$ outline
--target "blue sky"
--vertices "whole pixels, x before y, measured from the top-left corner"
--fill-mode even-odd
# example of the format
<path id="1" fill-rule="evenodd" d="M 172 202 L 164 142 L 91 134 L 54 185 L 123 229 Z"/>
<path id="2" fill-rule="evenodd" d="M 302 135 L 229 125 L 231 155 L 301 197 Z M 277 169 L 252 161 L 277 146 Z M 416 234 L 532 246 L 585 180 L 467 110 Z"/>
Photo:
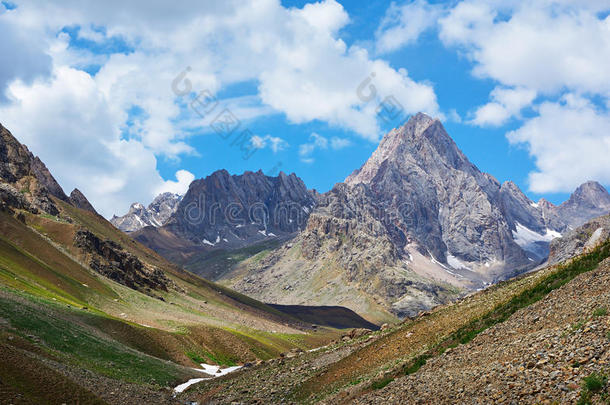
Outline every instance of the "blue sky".
<path id="1" fill-rule="evenodd" d="M 418 110 L 440 117 L 449 133 L 472 162 L 501 181 L 512 180 L 534 200 L 543 197 L 560 204 L 578 184 L 590 179 L 610 184 L 610 114 L 610 74 L 609 5 L 602 1 L 579 3 L 537 1 L 531 2 L 466 0 L 449 2 L 403 1 L 326 1 L 320 2 L 259 0 L 250 2 L 184 2 L 172 8 L 118 1 L 105 7 L 75 1 L 15 3 L 0 8 L 0 32 L 5 34 L 4 52 L 13 56 L 14 68 L 0 67 L 0 121 L 42 158 L 66 190 L 79 186 L 104 215 L 122 214 L 134 200 L 147 204 L 158 191 L 183 192 L 192 178 L 204 177 L 223 167 L 232 173 L 261 170 L 266 173 L 296 172 L 310 188 L 323 192 L 340 182 L 371 155 L 381 135 Z M 377 104 L 390 95 L 404 106 L 404 114 L 387 124 L 374 113 Z M 227 140 L 216 133 L 210 123 L 224 110 L 239 120 L 239 126 Z M 369 102 L 356 97 L 358 86 L 374 70 L 377 96 Z M 203 94 L 215 100 L 201 117 L 189 103 Z M 187 78 L 189 89 L 179 95 L 172 87 L 173 80 L 183 90 Z M 235 140 L 242 134 L 249 157 Z"/>

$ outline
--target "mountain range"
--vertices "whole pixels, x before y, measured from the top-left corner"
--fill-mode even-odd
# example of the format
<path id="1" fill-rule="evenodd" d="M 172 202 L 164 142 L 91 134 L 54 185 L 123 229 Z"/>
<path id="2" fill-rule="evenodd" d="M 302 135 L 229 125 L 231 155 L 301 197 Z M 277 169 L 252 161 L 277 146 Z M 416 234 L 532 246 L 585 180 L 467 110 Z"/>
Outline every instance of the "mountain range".
<path id="1" fill-rule="evenodd" d="M 262 172 L 231 176 L 224 170 L 192 183 L 185 196 L 163 195 L 147 208 L 137 207 L 131 211 L 132 225 L 148 220 L 152 224 L 126 234 L 104 219 L 77 188 L 67 196 L 44 164 L 0 125 L 0 371 L 0 393 L 7 403 L 127 403 L 136 400 L 153 403 L 314 403 L 376 403 L 426 401 L 526 402 L 602 400 L 605 394 L 590 382 L 603 381 L 603 365 L 609 360 L 607 312 L 610 250 L 610 216 L 596 217 L 577 227 L 587 217 L 608 211 L 608 192 L 594 181 L 581 185 L 567 202 L 556 207 L 546 201 L 532 202 L 511 182 L 500 184 L 467 161 L 437 120 L 418 114 L 404 126 L 387 134 L 372 157 L 352 175 L 324 195 L 308 189 L 296 175 L 265 176 Z M 274 304 L 267 304 L 190 273 L 199 273 Z M 145 241 L 180 265 L 171 263 L 137 241 Z M 521 272 L 528 273 L 489 288 L 472 291 Z"/>
<path id="2" fill-rule="evenodd" d="M 534 203 L 512 182 L 499 183 L 493 176 L 482 172 L 462 153 L 438 120 L 419 112 L 403 126 L 386 134 L 370 158 L 344 181 L 325 194 L 309 191 L 296 174 L 268 177 L 261 172 L 232 176 L 223 170 L 192 183 L 188 192 L 162 226 L 144 227 L 131 234 L 134 238 L 190 270 L 262 300 L 279 304 L 314 304 L 343 305 L 377 321 L 415 315 L 419 312 L 485 286 L 531 270 L 547 261 L 550 241 L 593 217 L 610 212 L 610 195 L 599 183 L 588 182 L 580 186 L 565 203 L 556 206 L 543 199 Z"/>

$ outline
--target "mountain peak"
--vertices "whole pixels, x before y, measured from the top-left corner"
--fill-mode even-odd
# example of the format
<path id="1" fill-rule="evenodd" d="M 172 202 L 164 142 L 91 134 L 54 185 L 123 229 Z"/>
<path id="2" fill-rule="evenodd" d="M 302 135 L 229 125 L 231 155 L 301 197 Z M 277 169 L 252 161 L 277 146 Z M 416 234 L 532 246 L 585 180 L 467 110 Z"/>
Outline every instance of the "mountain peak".
<path id="1" fill-rule="evenodd" d="M 74 206 L 81 209 L 89 211 L 93 213 L 98 214 L 97 213 L 93 206 L 79 189 L 75 188 L 70 194 L 69 199 L 70 203 Z"/>
<path id="2" fill-rule="evenodd" d="M 566 202 L 561 206 L 583 205 L 587 205 L 591 207 L 610 208 L 610 195 L 606 189 L 599 183 L 595 181 L 587 181 L 578 187 Z"/>

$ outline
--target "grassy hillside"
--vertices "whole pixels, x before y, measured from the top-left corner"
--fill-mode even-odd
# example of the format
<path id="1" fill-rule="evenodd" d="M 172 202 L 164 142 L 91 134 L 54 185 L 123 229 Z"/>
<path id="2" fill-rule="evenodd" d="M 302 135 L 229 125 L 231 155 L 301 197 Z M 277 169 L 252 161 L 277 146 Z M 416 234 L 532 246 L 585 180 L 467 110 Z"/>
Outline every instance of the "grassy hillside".
<path id="1" fill-rule="evenodd" d="M 84 403 L 121 402 L 109 394 L 119 389 L 161 403 L 171 397 L 171 387 L 201 374 L 190 369 L 202 362 L 227 366 L 269 359 L 295 348 L 304 350 L 325 344 L 339 333 L 329 328 L 317 328 L 262 303 L 198 277 L 175 266 L 116 229 L 102 217 L 57 200 L 60 216 L 38 215 L 23 211 L 20 220 L 10 213 L 0 212 L 0 355 L 7 359 L 0 367 L 0 395 L 18 402 L 22 399 L 42 403 L 64 398 L 66 403 Z M 134 256 L 147 266 L 161 270 L 173 285 L 166 290 L 137 291 L 103 276 L 90 268 L 91 255 L 76 247 L 74 239 L 79 229 L 88 229 L 102 240 L 114 241 L 120 249 Z M 40 389 L 41 380 L 55 381 L 57 389 L 53 394 Z"/>

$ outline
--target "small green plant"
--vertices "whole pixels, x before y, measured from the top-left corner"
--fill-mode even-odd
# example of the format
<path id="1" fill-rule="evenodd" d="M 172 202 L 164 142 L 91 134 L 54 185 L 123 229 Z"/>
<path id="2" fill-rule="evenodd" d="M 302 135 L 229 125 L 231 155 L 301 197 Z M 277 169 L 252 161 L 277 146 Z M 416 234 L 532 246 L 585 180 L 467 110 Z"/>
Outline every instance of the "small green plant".
<path id="1" fill-rule="evenodd" d="M 573 324 L 571 327 L 573 331 L 580 330 L 584 326 L 585 322 L 585 320 L 581 320 Z"/>
<path id="2" fill-rule="evenodd" d="M 395 379 L 392 377 L 386 377 L 382 379 L 375 381 L 371 384 L 371 388 L 375 390 L 378 390 L 383 388 Z"/>
<path id="3" fill-rule="evenodd" d="M 587 377 L 583 378 L 582 389 L 578 404 L 581 405 L 591 404 L 593 402 L 591 400 L 593 395 L 602 391 L 605 387 L 608 381 L 607 376 L 595 372 Z"/>
<path id="4" fill-rule="evenodd" d="M 601 391 L 605 386 L 607 382 L 607 377 L 604 375 L 596 373 L 592 373 L 590 376 L 584 378 L 583 381 L 584 388 L 594 393 Z"/>
<path id="5" fill-rule="evenodd" d="M 606 316 L 608 312 L 608 311 L 606 307 L 599 307 L 601 308 L 597 308 L 593 313 L 593 317 L 597 317 Z"/>
<path id="6" fill-rule="evenodd" d="M 422 366 L 426 364 L 427 360 L 432 356 L 428 354 L 427 354 L 422 355 L 417 357 L 407 365 L 404 367 L 404 371 L 405 375 L 408 375 L 416 373 Z"/>
<path id="7" fill-rule="evenodd" d="M 606 336 L 609 340 L 610 338 L 610 332 L 609 330 L 606 334 Z"/>

